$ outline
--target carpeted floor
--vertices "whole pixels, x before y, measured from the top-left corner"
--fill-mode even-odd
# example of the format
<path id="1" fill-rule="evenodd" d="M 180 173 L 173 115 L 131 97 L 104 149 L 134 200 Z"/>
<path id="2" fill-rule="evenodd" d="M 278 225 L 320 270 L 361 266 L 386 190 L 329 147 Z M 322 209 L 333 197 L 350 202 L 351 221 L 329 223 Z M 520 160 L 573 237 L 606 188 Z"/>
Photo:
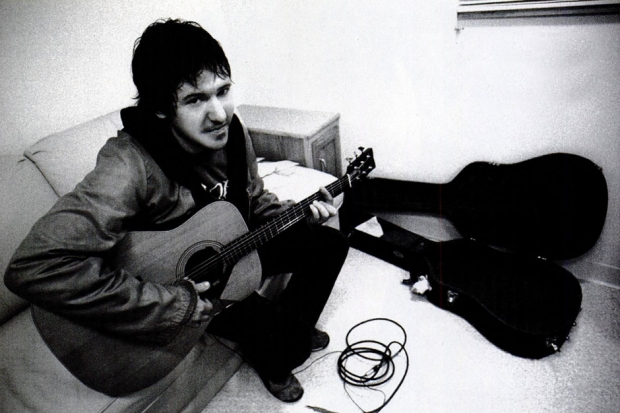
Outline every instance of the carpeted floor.
<path id="1" fill-rule="evenodd" d="M 403 384 L 392 400 L 382 411 L 404 413 L 477 412 L 560 412 L 599 413 L 620 411 L 620 289 L 608 284 L 584 280 L 592 278 L 573 271 L 582 280 L 583 308 L 567 342 L 560 353 L 538 360 L 518 358 L 500 350 L 484 338 L 464 320 L 432 305 L 423 297 L 415 297 L 399 282 L 408 275 L 405 271 L 352 248 L 319 325 L 330 333 L 332 341 L 326 350 L 314 354 L 297 375 L 306 390 L 301 401 L 291 404 L 281 403 L 267 392 L 254 372 L 245 363 L 202 413 L 237 412 L 311 412 L 315 411 L 345 413 L 363 411 L 369 411 L 381 405 L 384 397 L 388 397 L 404 372 L 405 362 L 404 354 L 396 358 L 396 376 L 380 391 L 344 387 L 337 373 L 336 363 L 339 351 L 344 349 L 346 332 L 356 324 L 367 319 L 382 317 L 393 319 L 406 328 L 409 369 Z M 386 340 L 400 340 L 398 330 L 389 323 L 368 323 L 358 338 Z M 313 411 L 308 406 L 320 408 Z"/>

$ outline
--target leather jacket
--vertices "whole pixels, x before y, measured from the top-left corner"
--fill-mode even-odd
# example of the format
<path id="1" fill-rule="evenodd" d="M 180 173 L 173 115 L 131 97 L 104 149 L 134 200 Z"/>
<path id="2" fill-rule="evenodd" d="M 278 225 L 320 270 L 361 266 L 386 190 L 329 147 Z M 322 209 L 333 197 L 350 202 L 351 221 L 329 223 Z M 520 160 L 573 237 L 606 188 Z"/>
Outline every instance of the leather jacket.
<path id="1" fill-rule="evenodd" d="M 182 325 L 188 322 L 195 308 L 196 294 L 190 283 L 164 285 L 139 279 L 121 268 L 110 268 L 105 257 L 129 231 L 174 227 L 194 214 L 208 199 L 197 202 L 198 198 L 193 190 L 171 178 L 140 141 L 128 133 L 126 128 L 115 137 L 108 140 L 98 155 L 96 167 L 72 191 L 61 198 L 49 212 L 37 221 L 12 258 L 5 274 L 5 283 L 12 292 L 45 309 L 89 323 L 107 331 L 157 343 L 164 344 L 172 340 Z M 235 114 L 238 132 L 229 134 L 229 142 L 236 142 L 245 154 L 245 159 L 236 161 L 237 174 L 245 181 L 245 205 L 238 206 L 250 227 L 255 227 L 268 218 L 282 212 L 291 202 L 280 202 L 275 195 L 265 190 L 262 179 L 258 176 L 256 159 L 248 131 Z"/>

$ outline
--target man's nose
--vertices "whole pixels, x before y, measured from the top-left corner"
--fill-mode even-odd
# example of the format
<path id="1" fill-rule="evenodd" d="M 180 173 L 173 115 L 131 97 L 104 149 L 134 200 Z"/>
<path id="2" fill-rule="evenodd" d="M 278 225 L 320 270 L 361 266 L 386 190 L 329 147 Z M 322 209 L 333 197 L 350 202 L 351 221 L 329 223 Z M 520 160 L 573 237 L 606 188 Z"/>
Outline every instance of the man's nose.
<path id="1" fill-rule="evenodd" d="M 210 121 L 216 123 L 221 123 L 226 121 L 226 112 L 222 103 L 218 98 L 214 97 L 209 101 L 209 103 L 207 115 Z"/>

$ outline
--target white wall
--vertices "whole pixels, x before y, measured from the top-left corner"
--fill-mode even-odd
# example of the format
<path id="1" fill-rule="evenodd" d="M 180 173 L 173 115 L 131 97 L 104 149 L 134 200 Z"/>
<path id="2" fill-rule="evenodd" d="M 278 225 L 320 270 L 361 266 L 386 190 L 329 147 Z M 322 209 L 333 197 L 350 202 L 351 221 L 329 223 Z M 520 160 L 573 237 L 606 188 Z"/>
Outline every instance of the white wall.
<path id="1" fill-rule="evenodd" d="M 378 165 L 375 176 L 431 182 L 447 182 L 463 167 L 472 161 L 515 162 L 546 153 L 560 151 L 575 153 L 589 158 L 604 168 L 610 192 L 608 219 L 599 243 L 584 258 L 591 262 L 603 264 L 612 274 L 608 281 L 620 284 L 620 121 L 620 23 L 617 16 L 535 18 L 474 21 L 457 21 L 454 1 L 430 2 L 421 0 L 361 1 L 264 1 L 224 3 L 223 12 L 230 20 L 230 42 L 228 46 L 245 100 L 250 103 L 337 111 L 341 113 L 343 157 L 349 155 L 358 145 L 373 146 Z"/>
<path id="2" fill-rule="evenodd" d="M 350 156 L 357 146 L 373 146 L 380 168 L 378 173 L 414 177 L 416 171 L 434 172 L 443 159 L 435 149 L 437 143 L 454 136 L 454 122 L 450 117 L 455 76 L 453 63 L 455 56 L 454 30 L 456 18 L 452 2 L 432 2 L 404 0 L 378 1 L 340 1 L 320 0 L 306 1 L 266 1 L 224 2 L 223 11 L 235 21 L 231 26 L 231 42 L 227 47 L 244 93 L 243 99 L 252 103 L 341 112 L 343 156 Z"/>
<path id="3" fill-rule="evenodd" d="M 604 167 L 610 189 L 610 210 L 603 238 L 586 259 L 617 269 L 620 265 L 620 144 L 620 24 L 617 17 L 597 18 L 508 19 L 474 23 L 457 21 L 454 1 L 401 0 L 158 0 L 152 1 L 0 0 L 0 153 L 20 153 L 24 147 L 43 136 L 132 103 L 134 91 L 130 74 L 131 47 L 146 25 L 159 17 L 179 17 L 198 21 L 223 43 L 232 65 L 237 102 L 323 110 L 340 112 L 343 156 L 348 156 L 358 146 L 373 146 L 378 164 L 377 176 L 445 183 L 469 162 L 476 160 L 511 162 L 548 152 L 561 150 L 585 155 Z"/>
<path id="4" fill-rule="evenodd" d="M 459 84 L 453 94 L 458 97 L 458 151 L 463 161 L 476 158 L 511 162 L 550 152 L 569 152 L 587 157 L 602 167 L 607 180 L 609 192 L 609 206 L 606 224 L 598 244 L 584 258 L 590 262 L 601 263 L 610 275 L 606 280 L 620 286 L 620 144 L 620 16 L 604 16 L 495 20 L 491 21 L 463 22 L 463 29 L 457 39 L 457 61 Z"/>

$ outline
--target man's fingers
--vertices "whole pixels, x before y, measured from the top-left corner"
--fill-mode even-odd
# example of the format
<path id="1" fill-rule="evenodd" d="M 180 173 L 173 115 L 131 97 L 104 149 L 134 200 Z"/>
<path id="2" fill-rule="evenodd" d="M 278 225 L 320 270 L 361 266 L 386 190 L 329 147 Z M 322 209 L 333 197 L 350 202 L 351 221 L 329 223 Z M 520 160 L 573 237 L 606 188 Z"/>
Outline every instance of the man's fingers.
<path id="1" fill-rule="evenodd" d="M 331 204 L 328 204 L 327 203 L 326 208 L 328 211 L 330 217 L 335 216 L 338 212 L 337 208 L 335 207 Z"/>
<path id="2" fill-rule="evenodd" d="M 333 197 L 325 187 L 320 187 L 319 191 L 323 197 L 325 202 L 326 202 L 329 204 L 333 204 Z"/>
<path id="3" fill-rule="evenodd" d="M 208 281 L 204 281 L 206 282 L 194 283 L 192 282 L 197 293 L 200 294 L 207 291 L 210 287 L 210 283 Z"/>
<path id="4" fill-rule="evenodd" d="M 331 217 L 335 216 L 338 212 L 333 203 L 333 197 L 328 190 L 324 187 L 320 187 L 319 192 L 324 200 L 320 201 L 316 200 L 310 204 L 310 209 L 314 223 L 321 224 L 325 222 Z"/>
<path id="5" fill-rule="evenodd" d="M 312 214 L 314 220 L 318 222 L 320 218 L 320 213 L 316 205 L 313 203 L 314 204 L 310 204 L 310 210 Z"/>
<path id="6" fill-rule="evenodd" d="M 310 208 L 314 222 L 320 224 L 324 223 L 326 221 L 331 217 L 335 216 L 337 213 L 337 209 L 332 205 L 324 202 L 314 201 L 310 206 Z"/>
<path id="7" fill-rule="evenodd" d="M 329 213 L 326 207 L 328 205 L 323 202 L 315 201 L 311 204 L 313 205 L 317 211 L 318 215 L 314 217 L 318 219 L 322 217 L 323 218 L 329 217 Z"/>
<path id="8" fill-rule="evenodd" d="M 319 213 L 321 217 L 328 218 L 336 215 L 338 211 L 333 205 L 325 202 L 314 201 L 313 204 Z"/>
<path id="9" fill-rule="evenodd" d="M 211 302 L 207 300 L 198 300 L 197 305 L 197 309 L 200 313 L 208 316 L 211 312 L 213 310 L 213 306 Z"/>

